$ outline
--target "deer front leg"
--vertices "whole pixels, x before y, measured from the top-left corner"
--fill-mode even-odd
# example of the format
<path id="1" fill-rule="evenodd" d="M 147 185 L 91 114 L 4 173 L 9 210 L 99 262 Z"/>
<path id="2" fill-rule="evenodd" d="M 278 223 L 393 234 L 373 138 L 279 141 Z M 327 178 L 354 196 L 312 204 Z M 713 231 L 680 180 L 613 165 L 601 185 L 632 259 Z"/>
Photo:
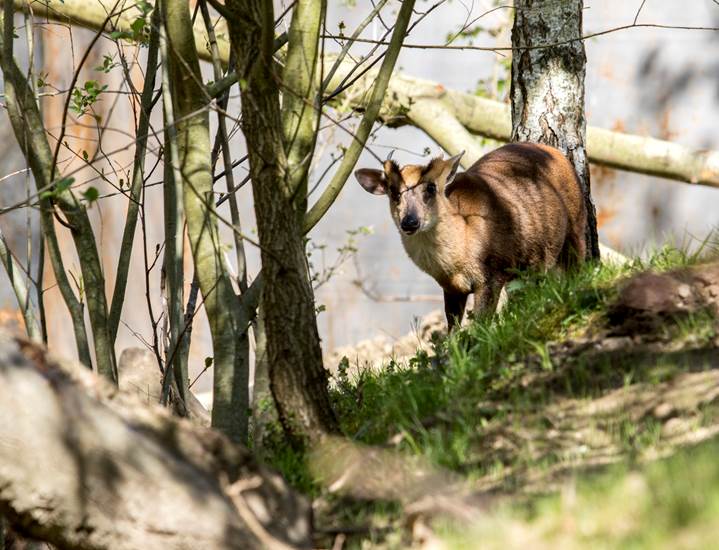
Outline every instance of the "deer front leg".
<path id="1" fill-rule="evenodd" d="M 454 292 L 444 290 L 444 300 L 445 310 L 448 326 L 448 332 L 452 332 L 454 329 L 459 327 L 463 318 L 468 296 L 468 293 Z"/>
<path id="2" fill-rule="evenodd" d="M 479 288 L 475 290 L 474 297 L 474 304 L 473 311 L 475 318 L 487 317 L 491 317 L 496 311 L 501 291 L 505 283 L 504 279 L 498 278 L 488 278 L 484 284 Z"/>

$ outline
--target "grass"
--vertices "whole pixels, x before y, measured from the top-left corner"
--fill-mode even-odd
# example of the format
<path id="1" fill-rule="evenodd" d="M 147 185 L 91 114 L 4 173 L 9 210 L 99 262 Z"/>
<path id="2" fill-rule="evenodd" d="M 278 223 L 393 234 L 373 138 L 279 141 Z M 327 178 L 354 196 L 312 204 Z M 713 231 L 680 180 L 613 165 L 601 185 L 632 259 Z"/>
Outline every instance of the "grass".
<path id="1" fill-rule="evenodd" d="M 390 363 L 380 372 L 365 371 L 352 380 L 347 374 L 347 365 L 341 365 L 333 398 L 345 433 L 356 440 L 369 444 L 386 444 L 391 440 L 400 440 L 399 449 L 426 456 L 435 464 L 465 473 L 483 474 L 472 469 L 497 466 L 477 464 L 474 460 L 473 448 L 483 425 L 509 411 L 533 410 L 554 398 L 554 392 L 546 387 L 528 389 L 523 381 L 533 371 L 552 373 L 556 368 L 548 347 L 553 343 L 577 337 L 599 325 L 607 305 L 615 295 L 617 281 L 629 274 L 650 268 L 660 271 L 697 263 L 701 256 L 666 247 L 644 262 L 638 261 L 624 267 L 587 265 L 575 274 L 526 275 L 509 286 L 509 303 L 498 319 L 476 321 L 451 338 L 435 343 L 435 358 L 421 352 L 406 365 Z M 561 392 L 576 397 L 589 395 L 602 386 L 597 379 L 620 377 L 619 383 L 641 379 L 649 375 L 641 370 L 641 361 L 634 361 L 618 371 L 615 359 L 608 356 L 604 363 L 595 361 L 590 365 L 579 365 L 554 377 L 554 385 L 562 386 Z M 713 335 L 713 319 L 703 314 L 684 319 L 678 327 L 679 332 L 708 338 Z"/>
<path id="2" fill-rule="evenodd" d="M 623 464 L 567 484 L 561 493 L 529 499 L 519 503 L 509 501 L 490 512 L 483 514 L 471 528 L 445 523 L 437 526 L 437 533 L 449 548 L 466 549 L 481 547 L 486 549 L 527 547 L 536 548 L 632 548 L 637 549 L 674 548 L 715 548 L 719 530 L 719 463 L 716 459 L 719 449 L 719 442 L 713 441 L 695 447 L 684 449 L 670 458 L 636 467 Z"/>
<path id="3" fill-rule="evenodd" d="M 647 346 L 574 354 L 562 353 L 561 343 L 589 339 L 604 332 L 607 307 L 616 296 L 620 279 L 644 270 L 666 271 L 695 264 L 715 253 L 716 245 L 707 242 L 694 254 L 666 246 L 645 259 L 621 266 L 587 264 L 574 274 L 525 274 L 508 286 L 509 302 L 499 317 L 476 320 L 450 338 L 436 338 L 433 353 L 420 352 L 406 364 L 390 362 L 380 372 L 368 370 L 352 376 L 346 360 L 333 380 L 332 399 L 345 436 L 363 444 L 387 446 L 463 476 L 466 480 L 512 496 L 526 491 L 529 478 L 575 464 L 585 445 L 564 445 L 563 440 L 580 433 L 593 453 L 593 441 L 626 465 L 579 486 L 577 503 L 567 516 L 565 501 L 557 495 L 536 500 L 523 508 L 510 504 L 468 534 L 449 525 L 442 534 L 448 542 L 465 549 L 467 541 L 493 533 L 486 541 L 497 541 L 496 547 L 511 547 L 506 537 L 496 535 L 495 530 L 531 537 L 526 541 L 545 540 L 550 548 L 565 537 L 565 516 L 575 522 L 571 547 L 649 547 L 662 528 L 679 537 L 674 521 L 688 525 L 708 521 L 702 507 L 707 504 L 713 511 L 719 502 L 719 472 L 703 449 L 697 456 L 699 470 L 686 466 L 696 455 L 690 450 L 672 460 L 641 468 L 642 490 L 625 514 L 612 511 L 611 502 L 634 490 L 635 469 L 651 451 L 660 448 L 663 423 L 645 415 L 638 419 L 619 407 L 612 417 L 600 418 L 580 410 L 568 416 L 562 408 L 566 403 L 592 404 L 592 400 L 622 388 L 662 384 L 682 372 L 706 369 L 713 363 L 707 352 L 717 337 L 717 320 L 704 310 L 661 326 L 657 337 L 668 344 L 658 349 Z M 296 488 L 313 497 L 324 496 L 335 522 L 356 520 L 385 523 L 400 516 L 400 508 L 377 502 L 349 503 L 325 494 L 309 474 L 304 454 L 287 447 L 278 428 L 264 442 L 268 459 Z M 696 424 L 705 425 L 719 418 L 719 403 L 701 403 Z M 642 532 L 642 525 L 652 526 L 651 507 L 662 505 L 668 525 Z M 693 483 L 713 483 L 710 495 L 692 496 Z M 663 476 L 678 476 L 682 479 L 657 488 L 652 483 Z M 629 524 L 611 535 L 611 521 Z M 603 499 L 596 512 L 587 511 L 598 497 Z M 678 504 L 689 501 L 686 518 Z M 693 473 L 681 476 L 683 467 Z"/>

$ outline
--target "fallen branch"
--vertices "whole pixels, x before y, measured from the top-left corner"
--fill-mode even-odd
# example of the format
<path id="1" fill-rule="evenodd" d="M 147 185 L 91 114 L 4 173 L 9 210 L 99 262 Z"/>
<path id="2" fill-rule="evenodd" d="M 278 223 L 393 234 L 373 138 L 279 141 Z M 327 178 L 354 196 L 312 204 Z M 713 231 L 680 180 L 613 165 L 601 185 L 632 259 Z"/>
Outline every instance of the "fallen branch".
<path id="1" fill-rule="evenodd" d="M 420 128 L 452 155 L 464 149 L 468 150 L 463 162 L 472 164 L 480 153 L 479 145 L 469 136 L 476 135 L 507 142 L 511 135 L 509 105 L 470 94 L 449 90 L 437 82 L 423 80 L 402 74 L 394 74 L 386 94 L 381 116 L 385 123 L 394 126 L 410 124 Z M 695 150 L 676 143 L 589 126 L 587 130 L 588 153 L 591 163 L 695 184 L 719 187 L 719 151 Z M 376 71 L 370 71 L 354 84 L 344 99 L 354 108 L 363 108 L 376 76 Z M 339 82 L 351 67 L 347 65 L 336 72 L 335 79 Z"/>
<path id="2" fill-rule="evenodd" d="M 455 139 L 449 130 L 456 124 L 446 118 L 433 120 L 420 112 L 426 100 L 438 101 L 469 133 L 502 141 L 509 141 L 511 132 L 509 107 L 503 103 L 448 89 L 436 82 L 427 81 L 396 72 L 390 80 L 380 115 L 381 119 L 392 125 L 412 124 L 426 132 L 440 145 L 453 154 L 458 152 L 450 142 Z M 623 170 L 651 175 L 694 184 L 719 187 L 719 151 L 694 149 L 675 143 L 642 136 L 627 134 L 589 126 L 587 132 L 589 162 Z M 31 3 L 26 0 L 14 0 L 16 9 L 28 11 L 30 6 L 35 15 L 96 30 L 101 26 L 117 0 L 47 0 Z M 367 105 L 379 71 L 375 69 L 367 72 L 336 99 L 348 102 L 352 108 L 364 109 Z M 328 56 L 324 59 L 326 75 L 332 69 L 334 73 L 326 88 L 334 89 L 343 82 L 356 64 L 345 61 L 334 67 L 335 56 Z M 118 30 L 127 32 L 139 12 L 135 7 L 129 7 L 108 25 L 107 31 Z M 194 32 L 199 58 L 211 62 L 207 33 L 198 17 Z M 227 34 L 216 29 L 220 60 L 226 65 L 229 55 Z M 236 81 L 236 75 L 232 74 L 223 79 L 223 86 L 213 85 L 212 94 L 218 94 Z M 468 153 L 463 160 L 470 161 L 472 157 Z M 221 18 L 219 23 L 224 27 L 225 21 Z"/>

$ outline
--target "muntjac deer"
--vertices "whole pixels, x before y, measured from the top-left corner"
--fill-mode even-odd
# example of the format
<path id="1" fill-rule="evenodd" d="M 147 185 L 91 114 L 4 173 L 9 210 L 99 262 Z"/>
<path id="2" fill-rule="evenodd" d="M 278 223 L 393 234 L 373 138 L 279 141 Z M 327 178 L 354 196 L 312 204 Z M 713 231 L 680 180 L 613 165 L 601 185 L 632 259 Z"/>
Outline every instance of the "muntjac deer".
<path id="1" fill-rule="evenodd" d="M 461 323 L 469 293 L 475 293 L 475 314 L 494 314 L 501 288 L 515 276 L 517 269 L 548 269 L 558 264 L 565 269 L 582 262 L 585 255 L 586 210 L 579 182 L 572 164 L 558 149 L 539 144 L 515 143 L 506 145 L 485 155 L 463 173 L 456 172 L 462 153 L 449 159 L 435 158 L 426 165 L 407 165 L 401 168 L 390 159 L 384 162 L 383 170 L 361 168 L 354 173 L 362 187 L 370 193 L 389 196 L 391 215 L 400 232 L 405 250 L 417 266 L 435 279 L 444 290 L 445 313 L 450 331 Z"/>

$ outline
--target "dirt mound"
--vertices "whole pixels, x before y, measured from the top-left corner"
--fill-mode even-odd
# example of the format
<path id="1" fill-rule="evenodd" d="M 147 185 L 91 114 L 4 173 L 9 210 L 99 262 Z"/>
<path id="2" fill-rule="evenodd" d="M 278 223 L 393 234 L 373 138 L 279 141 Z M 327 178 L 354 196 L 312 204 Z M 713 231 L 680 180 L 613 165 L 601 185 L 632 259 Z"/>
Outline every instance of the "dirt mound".
<path id="1" fill-rule="evenodd" d="M 363 370 L 379 370 L 391 360 L 399 362 L 407 361 L 420 350 L 429 351 L 434 335 L 446 335 L 446 321 L 443 313 L 437 310 L 417 320 L 412 331 L 396 340 L 384 335 L 362 341 L 354 346 L 341 347 L 336 349 L 325 358 L 325 364 L 333 375 L 337 370 L 337 366 L 346 357 L 350 366 L 350 372 L 357 372 Z"/>

